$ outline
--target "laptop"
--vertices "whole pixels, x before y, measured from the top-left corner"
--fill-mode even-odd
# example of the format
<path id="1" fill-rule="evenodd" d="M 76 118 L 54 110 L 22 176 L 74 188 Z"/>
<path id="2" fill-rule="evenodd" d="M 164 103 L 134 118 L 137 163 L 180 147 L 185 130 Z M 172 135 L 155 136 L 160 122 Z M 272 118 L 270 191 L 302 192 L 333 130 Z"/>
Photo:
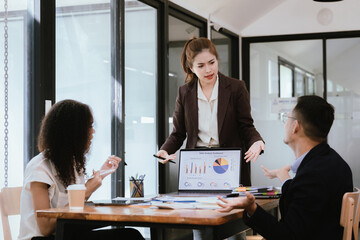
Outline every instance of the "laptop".
<path id="1" fill-rule="evenodd" d="M 220 148 L 197 148 L 195 149 L 184 149 L 180 150 L 179 161 L 178 188 L 178 192 L 165 195 L 197 196 L 195 195 L 222 195 L 231 193 L 233 188 L 240 186 L 241 148 L 230 148 L 226 149 Z"/>

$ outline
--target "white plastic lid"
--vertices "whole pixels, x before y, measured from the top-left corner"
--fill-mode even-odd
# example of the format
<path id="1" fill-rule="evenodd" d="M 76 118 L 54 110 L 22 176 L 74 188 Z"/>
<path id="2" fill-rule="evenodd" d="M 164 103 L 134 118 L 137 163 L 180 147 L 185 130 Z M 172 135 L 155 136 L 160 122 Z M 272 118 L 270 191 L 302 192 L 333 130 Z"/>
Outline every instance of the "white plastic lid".
<path id="1" fill-rule="evenodd" d="M 67 188 L 67 190 L 86 190 L 86 188 L 84 184 L 72 184 L 74 185 L 69 185 Z"/>

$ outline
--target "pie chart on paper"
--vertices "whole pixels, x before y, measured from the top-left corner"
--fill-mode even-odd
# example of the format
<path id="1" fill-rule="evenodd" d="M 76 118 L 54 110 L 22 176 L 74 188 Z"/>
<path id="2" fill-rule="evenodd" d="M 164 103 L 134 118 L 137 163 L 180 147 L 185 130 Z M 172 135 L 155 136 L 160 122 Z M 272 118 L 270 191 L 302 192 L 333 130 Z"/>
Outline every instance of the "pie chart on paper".
<path id="1" fill-rule="evenodd" d="M 225 173 L 228 170 L 229 166 L 228 161 L 226 159 L 222 158 L 219 158 L 215 160 L 213 164 L 213 168 L 216 173 L 221 174 Z"/>

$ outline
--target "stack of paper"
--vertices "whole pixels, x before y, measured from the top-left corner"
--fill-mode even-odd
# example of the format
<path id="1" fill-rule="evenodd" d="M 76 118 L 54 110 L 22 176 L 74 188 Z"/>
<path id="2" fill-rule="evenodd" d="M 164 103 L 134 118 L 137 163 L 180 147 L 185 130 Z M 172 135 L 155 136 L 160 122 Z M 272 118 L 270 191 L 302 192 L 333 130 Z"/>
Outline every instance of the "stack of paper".
<path id="1" fill-rule="evenodd" d="M 240 187 L 234 188 L 232 193 L 238 193 L 240 197 L 241 196 L 245 196 L 247 191 L 251 193 L 256 197 L 258 198 L 263 197 L 265 198 L 278 197 L 281 195 L 281 188 L 277 187 L 269 186 L 265 187 Z"/>

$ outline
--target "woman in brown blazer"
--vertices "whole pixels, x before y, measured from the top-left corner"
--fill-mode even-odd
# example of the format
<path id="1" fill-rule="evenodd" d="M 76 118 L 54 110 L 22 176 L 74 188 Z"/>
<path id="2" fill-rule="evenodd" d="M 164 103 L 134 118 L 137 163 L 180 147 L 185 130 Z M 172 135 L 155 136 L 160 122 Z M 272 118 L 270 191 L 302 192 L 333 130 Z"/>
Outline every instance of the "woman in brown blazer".
<path id="1" fill-rule="evenodd" d="M 244 185 L 250 185 L 250 170 L 248 162 L 252 160 L 255 161 L 263 150 L 265 146 L 262 138 L 253 125 L 249 97 L 244 81 L 231 78 L 224 75 L 218 72 L 218 54 L 214 44 L 206 38 L 194 38 L 186 42 L 183 50 L 181 60 L 182 66 L 186 74 L 185 84 L 179 88 L 175 109 L 173 116 L 173 131 L 166 141 L 161 147 L 157 155 L 167 159 L 158 161 L 165 163 L 169 160 L 176 159 L 174 154 L 182 145 L 184 140 L 187 138 L 186 148 L 207 147 L 219 147 L 224 148 L 239 147 L 248 149 L 242 161 L 241 182 Z"/>

